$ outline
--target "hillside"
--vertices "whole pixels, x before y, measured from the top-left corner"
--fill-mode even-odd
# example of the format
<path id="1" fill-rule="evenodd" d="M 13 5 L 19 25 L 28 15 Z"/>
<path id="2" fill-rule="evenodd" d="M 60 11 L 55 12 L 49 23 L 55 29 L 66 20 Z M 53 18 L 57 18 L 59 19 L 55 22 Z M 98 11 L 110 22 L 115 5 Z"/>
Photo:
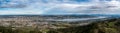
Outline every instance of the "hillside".
<path id="1" fill-rule="evenodd" d="M 108 20 L 100 22 L 93 23 L 88 25 L 84 26 L 73 27 L 60 29 L 54 30 L 48 31 L 52 33 L 54 33 L 52 32 L 57 33 L 120 33 L 120 28 L 119 30 L 120 26 L 120 21 L 119 23 L 120 20 L 118 19 L 112 19 Z"/>

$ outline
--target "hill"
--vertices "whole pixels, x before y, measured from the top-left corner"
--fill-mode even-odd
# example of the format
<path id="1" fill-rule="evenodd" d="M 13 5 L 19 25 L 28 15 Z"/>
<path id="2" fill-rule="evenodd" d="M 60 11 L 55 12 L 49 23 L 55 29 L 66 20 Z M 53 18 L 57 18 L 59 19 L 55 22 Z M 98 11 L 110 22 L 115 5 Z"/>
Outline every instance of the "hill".
<path id="1" fill-rule="evenodd" d="M 59 29 L 49 31 L 50 33 L 54 33 L 52 32 L 57 33 L 120 33 L 120 28 L 119 30 L 120 26 L 120 21 L 119 23 L 120 19 L 111 19 L 109 20 L 103 21 L 94 23 L 84 26 L 80 26 L 67 28 Z"/>

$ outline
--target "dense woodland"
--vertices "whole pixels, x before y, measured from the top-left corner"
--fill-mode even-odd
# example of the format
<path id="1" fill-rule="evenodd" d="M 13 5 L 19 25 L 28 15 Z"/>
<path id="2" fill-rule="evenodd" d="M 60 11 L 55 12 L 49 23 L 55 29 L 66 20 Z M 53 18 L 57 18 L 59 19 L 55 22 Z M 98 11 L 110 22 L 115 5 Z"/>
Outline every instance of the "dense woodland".
<path id="1" fill-rule="evenodd" d="M 14 29 L 14 27 L 9 27 L 11 26 L 8 27 L 0 26 L 0 33 L 120 33 L 120 19 L 109 19 L 111 20 L 99 21 L 98 21 L 94 23 L 92 23 L 88 25 L 83 26 L 71 27 L 66 28 L 54 29 L 48 29 L 40 31 L 39 29 L 35 28 L 34 29 L 24 28 Z"/>

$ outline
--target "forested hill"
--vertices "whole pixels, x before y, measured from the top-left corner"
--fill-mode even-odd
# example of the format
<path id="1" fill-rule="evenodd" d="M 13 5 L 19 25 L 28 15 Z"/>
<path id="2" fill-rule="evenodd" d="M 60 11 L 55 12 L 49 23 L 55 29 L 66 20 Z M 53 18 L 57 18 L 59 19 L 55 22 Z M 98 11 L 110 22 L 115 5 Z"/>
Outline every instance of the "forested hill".
<path id="1" fill-rule="evenodd" d="M 48 31 L 52 33 L 54 33 L 52 32 L 57 33 L 61 33 L 59 32 L 64 33 L 120 33 L 120 19 L 112 19 L 104 21 L 103 21 L 90 24 L 90 25 L 83 26 L 73 27 L 61 29 L 54 30 Z"/>

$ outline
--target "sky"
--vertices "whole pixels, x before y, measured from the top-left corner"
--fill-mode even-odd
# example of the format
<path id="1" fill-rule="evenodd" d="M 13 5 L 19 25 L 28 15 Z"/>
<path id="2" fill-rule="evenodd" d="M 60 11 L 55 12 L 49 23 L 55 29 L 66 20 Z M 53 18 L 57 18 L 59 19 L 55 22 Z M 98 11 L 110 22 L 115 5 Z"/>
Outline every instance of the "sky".
<path id="1" fill-rule="evenodd" d="M 49 15 L 53 14 L 51 15 L 55 14 L 56 15 L 61 14 L 65 15 L 63 14 L 120 14 L 120 0 L 0 0 L 0 15 L 13 15 L 24 14 L 22 15 L 26 14 L 30 14 L 29 15 L 33 14 L 37 14 L 40 15 L 38 14 L 42 15 L 40 14 L 47 15 L 51 14 Z"/>

